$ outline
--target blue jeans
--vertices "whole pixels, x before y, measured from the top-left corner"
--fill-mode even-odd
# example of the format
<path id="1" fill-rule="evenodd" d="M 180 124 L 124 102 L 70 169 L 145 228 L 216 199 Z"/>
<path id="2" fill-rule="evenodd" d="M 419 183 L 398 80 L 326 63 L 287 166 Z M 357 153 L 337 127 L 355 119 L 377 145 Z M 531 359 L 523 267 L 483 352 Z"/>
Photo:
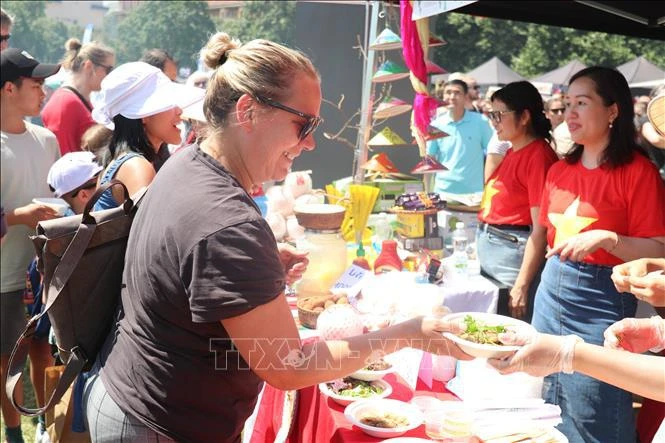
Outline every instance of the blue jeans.
<path id="1" fill-rule="evenodd" d="M 127 443 L 160 442 L 173 442 L 175 441 L 156 432 L 132 416 L 125 413 L 121 409 L 108 394 L 101 378 L 101 370 L 98 360 L 88 375 L 83 396 L 83 402 L 88 429 L 93 443 L 102 443 L 123 442 Z"/>
<path id="2" fill-rule="evenodd" d="M 533 325 L 538 331 L 556 335 L 576 334 L 587 342 L 603 346 L 603 331 L 613 323 L 627 317 L 635 317 L 637 302 L 634 296 L 617 292 L 610 278 L 612 270 L 608 267 L 566 261 L 562 263 L 557 255 L 547 260 L 536 295 Z M 563 423 L 558 427 L 572 443 L 630 443 L 636 440 L 631 394 L 623 390 L 578 373 L 570 374 L 557 373 L 546 377 L 544 385 L 544 398 L 549 403 L 561 406 Z"/>
<path id="3" fill-rule="evenodd" d="M 530 232 L 517 230 L 502 230 L 507 234 L 514 236 L 518 241 L 514 242 L 485 231 L 479 228 L 476 234 L 476 245 L 478 257 L 482 271 L 499 282 L 511 288 L 514 286 L 524 257 L 525 248 Z M 540 272 L 538 272 L 531 283 L 528 292 L 526 321 L 530 321 L 532 316 L 535 293 L 540 281 Z"/>

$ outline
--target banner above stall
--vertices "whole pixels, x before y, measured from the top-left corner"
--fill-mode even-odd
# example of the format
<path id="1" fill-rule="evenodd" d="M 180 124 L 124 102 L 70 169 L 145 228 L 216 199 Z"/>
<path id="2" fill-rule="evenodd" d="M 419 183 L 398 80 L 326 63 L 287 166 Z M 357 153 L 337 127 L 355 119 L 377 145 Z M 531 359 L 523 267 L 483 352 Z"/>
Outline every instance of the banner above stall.
<path id="1" fill-rule="evenodd" d="M 412 20 L 415 20 L 432 16 L 459 8 L 475 2 L 476 1 L 436 1 L 429 0 L 425 1 L 413 1 L 413 7 Z"/>

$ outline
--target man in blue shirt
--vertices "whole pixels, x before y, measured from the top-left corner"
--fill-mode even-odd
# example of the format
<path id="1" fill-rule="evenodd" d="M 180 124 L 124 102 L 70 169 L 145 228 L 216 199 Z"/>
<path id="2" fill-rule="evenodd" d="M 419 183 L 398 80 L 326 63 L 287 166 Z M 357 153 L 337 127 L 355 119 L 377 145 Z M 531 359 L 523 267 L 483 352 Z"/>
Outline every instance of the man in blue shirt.
<path id="1" fill-rule="evenodd" d="M 443 98 L 447 103 L 448 112 L 437 118 L 431 125 L 450 136 L 429 141 L 427 145 L 427 152 L 448 168 L 447 172 L 436 173 L 434 192 L 453 194 L 466 194 L 482 192 L 484 183 L 483 174 L 484 157 L 488 145 L 493 134 L 493 130 L 487 118 L 482 114 L 465 110 L 465 103 L 468 92 L 467 84 L 463 80 L 455 79 L 445 83 L 443 91 Z"/>

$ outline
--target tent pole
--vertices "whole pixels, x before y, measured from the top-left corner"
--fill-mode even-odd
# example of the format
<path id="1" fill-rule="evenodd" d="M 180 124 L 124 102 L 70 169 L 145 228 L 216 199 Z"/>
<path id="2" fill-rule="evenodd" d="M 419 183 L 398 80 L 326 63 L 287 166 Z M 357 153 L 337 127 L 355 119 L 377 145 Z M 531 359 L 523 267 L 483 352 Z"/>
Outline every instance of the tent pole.
<path id="1" fill-rule="evenodd" d="M 363 71 L 363 80 L 361 100 L 361 117 L 356 146 L 354 153 L 354 173 L 353 182 L 356 184 L 362 184 L 364 180 L 365 171 L 360 167 L 367 162 L 367 143 L 370 137 L 370 124 L 373 105 L 373 91 L 372 76 L 375 70 L 375 51 L 368 49 L 369 45 L 376 39 L 379 13 L 379 1 L 369 1 L 366 5 L 370 10 L 371 17 L 369 29 L 369 36 L 366 28 L 365 31 L 365 65 Z"/>

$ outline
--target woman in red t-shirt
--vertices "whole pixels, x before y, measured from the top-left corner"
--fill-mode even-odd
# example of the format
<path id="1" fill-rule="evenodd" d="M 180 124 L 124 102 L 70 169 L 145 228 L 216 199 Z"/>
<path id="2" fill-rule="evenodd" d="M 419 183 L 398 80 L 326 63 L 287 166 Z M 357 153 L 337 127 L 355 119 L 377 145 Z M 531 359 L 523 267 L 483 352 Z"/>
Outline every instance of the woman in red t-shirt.
<path id="1" fill-rule="evenodd" d="M 604 344 L 603 332 L 612 324 L 626 317 L 634 317 L 637 303 L 634 296 L 618 292 L 611 280 L 612 266 L 642 257 L 662 257 L 665 247 L 665 189 L 656 169 L 636 142 L 632 98 L 625 77 L 615 69 L 591 66 L 573 75 L 565 100 L 565 119 L 575 145 L 565 158 L 551 167 L 547 175 L 539 220 L 547 228 L 548 257 L 536 296 L 533 323 L 538 331 L 558 335 L 573 334 L 586 341 L 599 345 Z M 561 406 L 563 423 L 559 427 L 571 442 L 635 442 L 635 429 L 631 394 L 575 372 L 548 376 L 545 382 L 545 400 Z"/>
<path id="2" fill-rule="evenodd" d="M 546 237 L 545 229 L 537 223 L 543 187 L 548 169 L 557 161 L 557 156 L 549 144 L 551 124 L 544 114 L 543 101 L 537 89 L 527 81 L 513 82 L 497 91 L 491 97 L 493 111 L 488 114 L 500 140 L 510 142 L 512 146 L 507 152 L 505 157 L 487 181 L 478 218 L 480 222 L 477 238 L 477 249 L 482 270 L 493 278 L 510 287 L 509 309 L 513 317 L 530 319 L 533 296 L 538 285 L 540 272 L 544 261 Z"/>
<path id="3" fill-rule="evenodd" d="M 56 135 L 62 156 L 67 153 L 81 150 L 81 139 L 86 130 L 95 124 L 91 116 L 92 108 L 90 101 L 91 92 L 100 90 L 102 81 L 114 67 L 115 57 L 113 50 L 97 42 L 93 42 L 83 45 L 76 39 L 72 38 L 65 43 L 66 52 L 61 65 L 70 72 L 70 77 L 63 86 L 55 91 L 44 107 L 41 115 L 44 126 L 50 130 Z"/>

